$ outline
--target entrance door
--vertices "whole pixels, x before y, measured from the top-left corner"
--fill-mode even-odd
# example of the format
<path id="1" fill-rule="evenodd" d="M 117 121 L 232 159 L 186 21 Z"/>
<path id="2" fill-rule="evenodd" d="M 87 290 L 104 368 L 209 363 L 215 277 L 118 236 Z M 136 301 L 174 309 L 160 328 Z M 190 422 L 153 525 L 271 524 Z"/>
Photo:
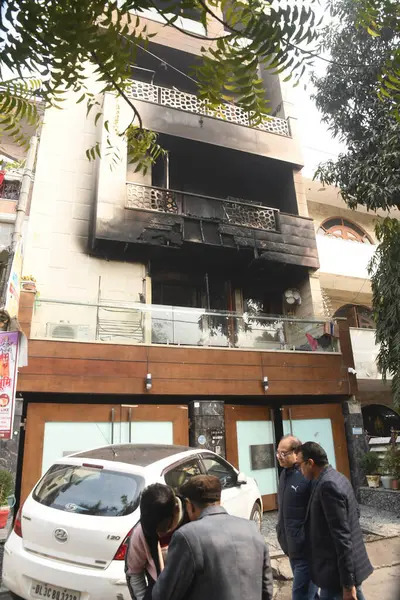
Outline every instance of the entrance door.
<path id="1" fill-rule="evenodd" d="M 186 406 L 87 404 L 45 404 L 33 403 L 28 405 L 21 491 L 21 501 L 25 499 L 38 480 L 55 460 L 76 452 L 111 444 L 128 443 L 154 443 L 188 445 L 188 412 Z"/>
<path id="2" fill-rule="evenodd" d="M 277 472 L 275 452 L 275 442 L 274 425 L 269 407 L 252 407 L 225 405 L 226 444 L 227 460 L 242 472 L 256 480 L 263 498 L 264 510 L 273 510 L 277 508 Z"/>
<path id="3" fill-rule="evenodd" d="M 319 443 L 326 451 L 330 464 L 345 475 L 350 478 L 350 474 L 344 426 L 344 420 L 340 404 L 324 404 L 321 405 L 288 406 L 284 407 L 282 416 L 283 420 L 283 430 L 285 435 L 291 433 L 299 438 L 303 443 L 307 441 L 313 441 Z"/>

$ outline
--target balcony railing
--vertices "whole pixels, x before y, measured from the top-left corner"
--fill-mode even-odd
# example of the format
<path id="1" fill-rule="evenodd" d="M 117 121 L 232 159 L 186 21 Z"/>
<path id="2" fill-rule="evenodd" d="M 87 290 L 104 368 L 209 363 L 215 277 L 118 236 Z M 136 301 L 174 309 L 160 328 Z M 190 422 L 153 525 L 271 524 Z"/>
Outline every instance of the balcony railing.
<path id="1" fill-rule="evenodd" d="M 20 191 L 22 175 L 22 169 L 10 169 L 5 172 L 5 176 L 0 186 L 0 199 L 5 200 L 18 200 Z"/>
<path id="2" fill-rule="evenodd" d="M 241 226 L 264 230 L 277 231 L 279 210 L 272 208 L 234 200 L 216 198 L 161 188 L 153 187 L 131 183 L 127 183 L 126 200 L 125 208 L 130 209 L 155 211 L 170 214 L 183 215 L 194 218 L 213 220 L 237 226 Z"/>
<path id="3" fill-rule="evenodd" d="M 216 109 L 211 108 L 206 101 L 200 99 L 195 95 L 184 92 L 171 88 L 166 88 L 139 81 L 132 80 L 126 92 L 128 96 L 136 99 L 158 104 L 187 112 L 214 118 L 288 137 L 290 137 L 288 122 L 284 119 L 276 117 L 267 117 L 260 123 L 252 122 L 247 113 L 241 108 L 232 103 L 228 104 L 222 104 Z"/>
<path id="4" fill-rule="evenodd" d="M 324 352 L 339 352 L 339 343 L 337 339 L 326 332 L 326 323 L 320 320 L 291 318 L 247 313 L 241 314 L 230 312 L 192 308 L 109 301 L 94 304 L 41 298 L 37 303 L 32 321 L 31 338 L 84 342 L 98 342 L 132 344 L 144 344 L 267 350 L 277 351 Z"/>
<path id="5" fill-rule="evenodd" d="M 375 341 L 375 330 L 373 329 L 350 328 L 350 334 L 356 371 L 357 371 L 357 379 L 374 380 L 378 380 L 382 379 L 382 376 L 378 369 L 376 360 L 379 352 L 379 346 Z M 390 373 L 387 379 L 391 379 Z"/>

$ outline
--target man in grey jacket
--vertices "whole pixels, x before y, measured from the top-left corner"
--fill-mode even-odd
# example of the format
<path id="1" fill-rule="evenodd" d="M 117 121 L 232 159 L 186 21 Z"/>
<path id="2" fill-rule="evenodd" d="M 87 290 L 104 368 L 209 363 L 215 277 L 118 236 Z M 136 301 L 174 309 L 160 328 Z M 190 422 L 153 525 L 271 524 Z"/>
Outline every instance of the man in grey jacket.
<path id="1" fill-rule="evenodd" d="M 231 516 L 220 506 L 221 490 L 220 480 L 213 476 L 199 475 L 192 478 L 182 486 L 180 493 L 186 500 L 187 509 L 191 522 L 185 525 L 173 534 L 169 548 L 166 566 L 154 586 L 152 600 L 244 600 L 272 600 L 273 594 L 272 573 L 267 545 L 253 522 Z"/>

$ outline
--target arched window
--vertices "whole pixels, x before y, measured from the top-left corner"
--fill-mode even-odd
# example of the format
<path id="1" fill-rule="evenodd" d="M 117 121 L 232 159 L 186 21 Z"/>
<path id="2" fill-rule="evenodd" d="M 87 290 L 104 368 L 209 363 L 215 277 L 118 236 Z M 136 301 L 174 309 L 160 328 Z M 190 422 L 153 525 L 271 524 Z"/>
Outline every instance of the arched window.
<path id="1" fill-rule="evenodd" d="M 354 327 L 366 329 L 375 329 L 375 323 L 373 317 L 373 313 L 371 309 L 367 307 L 359 305 L 347 304 L 338 309 L 335 313 L 333 317 L 343 317 L 348 319 L 350 327 Z"/>
<path id="2" fill-rule="evenodd" d="M 353 222 L 341 217 L 334 217 L 326 220 L 321 224 L 317 234 L 328 235 L 340 238 L 361 243 L 373 244 L 371 237 L 358 225 Z"/>

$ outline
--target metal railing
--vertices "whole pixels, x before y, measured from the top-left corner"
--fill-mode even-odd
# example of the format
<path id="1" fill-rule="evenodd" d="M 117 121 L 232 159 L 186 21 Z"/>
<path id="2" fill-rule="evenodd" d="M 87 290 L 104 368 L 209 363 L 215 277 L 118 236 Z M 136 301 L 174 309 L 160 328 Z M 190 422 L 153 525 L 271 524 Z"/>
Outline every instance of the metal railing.
<path id="1" fill-rule="evenodd" d="M 127 186 L 125 207 L 129 209 L 144 210 L 149 210 L 171 214 L 182 215 L 195 218 L 213 220 L 233 225 L 273 231 L 278 231 L 279 210 L 272 208 L 230 199 L 222 199 L 162 188 L 136 184 L 127 182 Z"/>
<path id="2" fill-rule="evenodd" d="M 0 186 L 0 199 L 9 200 L 18 200 L 20 191 L 23 169 L 10 169 L 5 171 L 5 176 Z"/>
<path id="3" fill-rule="evenodd" d="M 232 103 L 221 104 L 217 109 L 210 107 L 206 101 L 199 99 L 196 95 L 180 91 L 174 88 L 167 88 L 135 80 L 131 80 L 130 84 L 126 90 L 127 95 L 136 99 L 154 103 L 184 111 L 215 118 L 242 125 L 248 127 L 288 137 L 290 137 L 289 127 L 287 120 L 276 117 L 267 117 L 260 123 L 252 122 L 247 112 L 240 107 Z"/>
<path id="4" fill-rule="evenodd" d="M 105 300 L 96 304 L 40 298 L 36 305 L 32 323 L 31 338 L 91 342 L 167 345 L 199 347 L 210 347 L 283 351 L 318 352 L 340 352 L 338 339 L 327 332 L 327 322 L 316 319 L 299 319 L 280 316 L 208 310 L 200 308 L 180 307 Z"/>

